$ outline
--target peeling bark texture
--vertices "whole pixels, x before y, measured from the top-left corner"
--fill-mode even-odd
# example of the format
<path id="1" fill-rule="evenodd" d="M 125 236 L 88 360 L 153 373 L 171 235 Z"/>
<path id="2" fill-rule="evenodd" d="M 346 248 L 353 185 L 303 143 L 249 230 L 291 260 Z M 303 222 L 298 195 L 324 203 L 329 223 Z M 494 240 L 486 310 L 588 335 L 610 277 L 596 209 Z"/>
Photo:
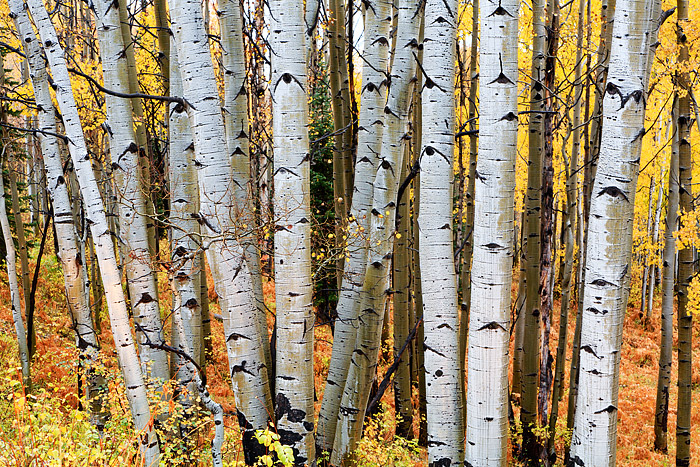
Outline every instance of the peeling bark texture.
<path id="1" fill-rule="evenodd" d="M 516 0 L 482 1 L 480 16 L 481 30 L 480 73 L 479 77 L 480 101 L 490 105 L 481 107 L 479 131 L 479 156 L 476 169 L 474 247 L 472 270 L 472 291 L 469 330 L 467 414 L 467 466 L 505 466 L 508 434 L 508 361 L 513 254 L 515 171 L 518 117 L 517 119 L 517 48 L 519 4 Z"/>
<path id="2" fill-rule="evenodd" d="M 26 11 L 20 4 L 13 2 L 11 6 L 14 22 L 21 39 L 29 67 L 29 72 L 38 109 L 38 128 L 47 133 L 38 135 L 47 178 L 47 186 L 53 205 L 54 226 L 58 248 L 57 253 L 62 267 L 69 310 L 76 337 L 76 344 L 86 365 L 85 369 L 88 380 L 88 401 L 92 424 L 101 429 L 105 424 L 107 414 L 102 412 L 102 395 L 105 383 L 104 378 L 94 371 L 98 353 L 99 346 L 91 316 L 87 271 L 82 260 L 66 182 L 64 177 L 58 140 L 48 133 L 56 130 L 56 112 L 51 99 L 47 71 L 40 44 L 38 42 Z"/>
<path id="3" fill-rule="evenodd" d="M 394 57 L 387 103 L 384 109 L 383 130 L 380 158 L 374 179 L 374 192 L 370 214 L 369 249 L 361 294 L 360 313 L 354 351 L 341 402 L 331 463 L 337 465 L 355 450 L 361 436 L 366 408 L 382 342 L 381 335 L 390 284 L 391 262 L 395 236 L 396 202 L 404 153 L 409 141 L 409 123 L 408 116 L 412 79 L 415 75 L 416 65 L 414 54 L 417 50 L 421 10 L 418 9 L 419 1 L 405 0 L 399 4 L 398 13 L 397 47 Z"/>
<path id="4" fill-rule="evenodd" d="M 201 2 L 194 0 L 175 0 L 170 2 L 171 25 L 178 57 L 187 57 L 178 63 L 183 86 L 183 96 L 190 104 L 187 110 L 193 137 L 196 170 L 198 178 L 200 208 L 197 217 L 206 241 L 204 246 L 211 269 L 222 312 L 231 380 L 240 424 L 243 434 L 243 446 L 246 463 L 255 463 L 261 453 L 253 432 L 268 427 L 271 399 L 267 368 L 265 362 L 256 303 L 246 253 L 238 235 L 241 221 L 236 217 L 234 180 L 226 140 L 215 75 L 205 28 Z"/>
<path id="5" fill-rule="evenodd" d="M 360 311 L 361 294 L 368 257 L 368 234 L 373 196 L 373 185 L 381 151 L 383 128 L 383 113 L 386 103 L 388 82 L 387 77 L 391 18 L 390 13 L 392 3 L 388 0 L 368 0 L 365 4 L 364 46 L 361 97 L 362 107 L 360 115 L 357 153 L 353 194 L 347 233 L 347 258 L 344 265 L 343 281 L 338 302 L 332 354 L 322 405 L 318 421 L 318 443 L 321 450 L 330 452 L 333 447 L 341 399 L 350 368 L 355 345 Z"/>
<path id="6" fill-rule="evenodd" d="M 678 108 L 674 108 L 672 115 L 673 134 L 668 186 L 666 221 L 662 269 L 661 337 L 654 426 L 654 449 L 667 453 L 668 447 L 668 417 L 671 381 L 673 342 L 673 314 L 676 261 L 676 241 L 674 234 L 677 228 L 678 220 L 679 190 L 679 163 L 678 156 L 679 142 L 676 116 Z"/>
<path id="7" fill-rule="evenodd" d="M 140 445 L 147 467 L 159 465 L 159 447 L 153 426 L 143 378 L 135 346 L 131 334 L 131 327 L 114 250 L 114 246 L 105 213 L 104 204 L 91 165 L 63 52 L 61 48 L 53 25 L 43 4 L 37 0 L 27 2 L 50 66 L 56 91 L 56 96 L 63 119 L 66 133 L 69 138 L 68 148 L 72 159 L 85 207 L 87 220 L 90 224 L 90 229 L 99 263 L 115 345 L 135 426 L 140 433 Z M 17 0 L 13 0 L 13 10 L 20 10 L 22 6 Z"/>
<path id="8" fill-rule="evenodd" d="M 251 177 L 249 142 L 248 105 L 247 92 L 245 86 L 245 58 L 243 45 L 243 30 L 240 0 L 224 0 L 219 2 L 219 15 L 223 53 L 224 81 L 225 96 L 224 103 L 224 121 L 226 129 L 227 146 L 231 160 L 233 174 L 236 217 L 241 222 L 239 235 L 245 249 L 256 301 L 259 332 L 263 338 L 261 343 L 265 357 L 265 363 L 268 368 L 272 368 L 272 358 L 270 352 L 267 317 L 263 294 L 262 279 L 257 234 L 254 228 L 255 222 L 253 198 L 254 188 Z"/>
<path id="9" fill-rule="evenodd" d="M 314 386 L 313 355 L 314 317 L 312 302 L 312 294 L 310 228 L 310 160 L 307 124 L 308 112 L 304 11 L 302 3 L 292 5 L 282 0 L 275 0 L 270 3 L 271 90 L 273 105 L 275 251 L 276 325 L 277 340 L 275 362 L 276 373 L 275 386 L 275 416 L 282 443 L 293 447 L 295 465 L 303 466 L 315 459 L 314 424 Z"/>
<path id="10" fill-rule="evenodd" d="M 421 249 L 419 255 L 422 275 L 425 363 L 429 466 L 464 465 L 464 410 L 461 393 L 463 386 L 459 352 L 459 310 L 457 300 L 457 276 L 454 268 L 452 236 L 452 191 L 454 148 L 454 85 L 455 79 L 457 11 L 458 1 L 428 0 L 425 7 L 425 25 L 422 67 L 424 82 L 422 89 L 422 131 L 420 195 L 420 211 L 418 222 Z"/>
<path id="11" fill-rule="evenodd" d="M 158 299 L 158 294 L 149 245 L 146 213 L 146 204 L 141 183 L 139 160 L 139 148 L 134 130 L 131 101 L 105 93 L 106 112 L 112 164 L 119 202 L 121 243 L 120 247 L 124 252 L 124 267 L 126 271 L 132 310 L 136 326 L 136 332 L 143 374 L 159 388 L 169 377 L 168 359 L 165 351 L 147 346 L 145 342 L 158 343 L 164 342 L 163 329 Z M 98 0 L 94 5 L 105 87 L 111 90 L 128 93 L 129 74 L 120 27 L 119 10 L 111 7 L 108 0 Z"/>
<path id="12" fill-rule="evenodd" d="M 597 172 L 591 196 L 581 334 L 579 386 L 570 456 L 572 462 L 594 466 L 614 466 L 616 459 L 616 443 L 619 366 L 624 316 L 629 296 L 630 264 L 631 259 L 633 211 L 638 175 L 644 124 L 646 55 L 653 52 L 645 41 L 648 15 L 655 9 L 638 0 L 619 0 L 613 31 L 609 72 L 605 95 L 601 146 Z"/>

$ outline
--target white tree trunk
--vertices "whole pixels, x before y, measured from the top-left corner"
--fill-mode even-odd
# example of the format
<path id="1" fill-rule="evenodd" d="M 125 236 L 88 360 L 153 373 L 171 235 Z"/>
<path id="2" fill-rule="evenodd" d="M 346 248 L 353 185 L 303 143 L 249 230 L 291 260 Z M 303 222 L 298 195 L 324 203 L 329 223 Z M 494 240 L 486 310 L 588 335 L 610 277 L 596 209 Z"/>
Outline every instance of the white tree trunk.
<path id="1" fill-rule="evenodd" d="M 184 58 L 178 63 L 183 86 L 184 96 L 191 105 L 187 109 L 193 136 L 196 169 L 198 174 L 200 210 L 197 216 L 202 229 L 202 236 L 208 240 L 205 246 L 223 316 L 230 372 L 240 426 L 243 430 L 243 445 L 246 462 L 253 463 L 265 451 L 254 437 L 255 429 L 266 429 L 269 419 L 267 408 L 271 406 L 270 391 L 262 344 L 256 303 L 246 255 L 240 241 L 242 226 L 236 217 L 233 177 L 214 71 L 205 28 L 201 3 L 197 0 L 175 0 L 170 3 L 171 24 L 178 56 Z"/>
<path id="2" fill-rule="evenodd" d="M 428 0 L 425 7 L 425 32 L 423 56 L 424 84 L 422 91 L 422 133 L 420 193 L 420 213 L 418 219 L 420 239 L 420 265 L 422 276 L 426 386 L 429 466 L 436 467 L 464 464 L 464 425 L 462 366 L 459 362 L 457 283 L 453 257 L 452 230 L 452 191 L 454 148 L 454 95 L 456 30 L 458 21 L 458 1 Z"/>
<path id="3" fill-rule="evenodd" d="M 308 109 L 304 9 L 301 3 L 291 4 L 283 0 L 275 0 L 270 3 L 270 45 L 272 58 L 271 91 L 273 106 L 275 249 L 274 257 L 277 318 L 276 322 L 277 344 L 276 349 L 275 416 L 282 443 L 293 447 L 296 465 L 306 465 L 315 459 L 314 426 L 314 387 L 313 356 L 314 314 L 312 306 L 311 252 L 310 237 L 310 160 L 308 130 Z"/>
<path id="4" fill-rule="evenodd" d="M 479 154 L 476 171 L 474 241 L 471 302 L 469 332 L 467 414 L 467 462 L 473 466 L 505 466 L 508 422 L 508 363 L 514 223 L 515 164 L 517 151 L 517 52 L 519 4 L 516 0 L 486 0 L 481 6 L 480 16 L 481 32 L 480 73 L 479 78 L 480 102 L 489 104 L 480 106 L 479 131 Z"/>
<path id="5" fill-rule="evenodd" d="M 328 451 L 332 450 L 341 400 L 349 370 L 355 343 L 360 303 L 360 291 L 363 286 L 368 254 L 367 232 L 369 228 L 374 182 L 381 149 L 383 129 L 383 111 L 386 104 L 388 59 L 390 44 L 391 0 L 370 0 L 365 3 L 364 44 L 361 101 L 357 153 L 352 203 L 348 221 L 347 246 L 342 285 L 338 302 L 331 361 L 318 423 L 318 443 L 321 449 Z M 343 200 L 346 206 L 350 200 Z"/>
<path id="6" fill-rule="evenodd" d="M 185 337 L 181 341 L 179 332 L 173 334 L 173 345 L 177 344 L 185 347 L 187 352 L 198 362 L 202 362 L 203 345 L 202 340 L 201 291 L 199 281 L 200 269 L 204 267 L 200 262 L 201 254 L 198 246 L 200 229 L 195 216 L 199 210 L 198 188 L 197 177 L 194 164 L 195 156 L 192 144 L 192 136 L 185 108 L 179 104 L 170 104 L 169 109 L 169 176 L 171 203 L 170 215 L 171 231 L 171 254 L 173 282 L 173 312 L 179 315 Z M 181 96 L 183 92 L 176 47 L 172 45 L 169 60 L 169 85 L 172 95 Z M 182 381 L 190 375 L 178 373 L 178 380 Z M 180 365 L 188 365 L 181 359 L 177 359 Z"/>
<path id="7" fill-rule="evenodd" d="M 581 466 L 614 466 L 616 461 L 616 443 L 619 366 L 623 324 L 629 293 L 630 267 L 635 197 L 644 127 L 644 113 L 647 54 L 652 53 L 645 42 L 645 27 L 649 24 L 648 17 L 655 8 L 647 8 L 643 2 L 632 0 L 618 0 L 614 24 L 609 73 L 605 96 L 601 145 L 596 177 L 592 192 L 589 220 L 580 350 L 580 368 L 578 393 L 570 457 Z"/>
<path id="8" fill-rule="evenodd" d="M 121 241 L 119 246 L 124 252 L 124 262 L 139 346 L 139 353 L 143 373 L 159 387 L 169 378 L 168 357 L 162 349 L 151 347 L 147 343 L 159 344 L 164 342 L 163 330 L 154 271 L 151 265 L 145 202 L 141 180 L 142 176 L 139 164 L 139 146 L 137 142 L 132 114 L 132 104 L 130 100 L 105 94 L 108 133 L 112 164 L 119 201 Z M 129 73 L 120 26 L 119 10 L 107 0 L 98 0 L 94 5 L 105 88 L 124 93 L 129 93 Z"/>
<path id="9" fill-rule="evenodd" d="M 372 382 L 374 377 L 381 343 L 381 335 L 390 284 L 391 264 L 395 236 L 396 202 L 406 144 L 410 143 L 408 114 L 413 80 L 416 68 L 414 53 L 418 51 L 418 37 L 422 12 L 418 0 L 401 0 L 398 13 L 397 47 L 391 72 L 392 79 L 383 120 L 384 133 L 381 147 L 380 162 L 376 168 L 369 234 L 369 250 L 365 271 L 360 308 L 362 315 L 358 322 L 354 353 L 356 357 L 352 359 L 340 406 L 331 463 L 336 465 L 355 450 L 360 439 Z"/>
<path id="10" fill-rule="evenodd" d="M 56 132 L 56 116 L 49 88 L 48 75 L 41 47 L 36 37 L 28 16 L 21 3 L 13 1 L 10 5 L 15 25 L 19 34 L 27 59 L 30 76 L 38 109 L 38 128 L 47 133 L 38 135 L 47 178 L 47 188 L 53 204 L 54 225 L 58 247 L 57 255 L 62 267 L 68 305 L 76 337 L 76 345 L 85 358 L 87 374 L 89 379 L 88 396 L 91 408 L 92 423 L 101 428 L 105 423 L 98 398 L 102 378 L 92 371 L 98 356 L 98 342 L 91 316 L 87 273 L 81 255 L 66 181 L 64 177 L 58 140 L 49 134 Z"/>
<path id="11" fill-rule="evenodd" d="M 243 243 L 246 253 L 258 311 L 258 318 L 266 366 L 271 369 L 272 361 L 270 350 L 266 309 L 264 301 L 260 260 L 254 214 L 254 185 L 251 180 L 249 144 L 248 102 L 245 84 L 246 75 L 243 42 L 243 28 L 240 5 L 240 0 L 222 0 L 219 4 L 219 13 L 223 51 L 224 83 L 225 94 L 224 107 L 224 119 L 226 130 L 227 145 L 231 160 L 234 184 L 234 194 L 236 202 L 236 216 L 242 223 Z"/>
<path id="12" fill-rule="evenodd" d="M 159 447 L 153 426 L 144 383 L 136 350 L 131 333 L 129 318 L 114 251 L 114 246 L 105 213 L 104 204 L 91 165 L 63 52 L 58 41 L 54 27 L 43 4 L 38 0 L 29 0 L 28 6 L 37 29 L 50 66 L 56 91 L 56 96 L 63 118 L 66 133 L 69 139 L 68 146 L 80 187 L 90 229 L 99 263 L 101 275 L 108 307 L 115 346 L 124 380 L 135 426 L 140 433 L 141 441 L 140 445 L 147 466 L 157 466 L 159 461 Z"/>

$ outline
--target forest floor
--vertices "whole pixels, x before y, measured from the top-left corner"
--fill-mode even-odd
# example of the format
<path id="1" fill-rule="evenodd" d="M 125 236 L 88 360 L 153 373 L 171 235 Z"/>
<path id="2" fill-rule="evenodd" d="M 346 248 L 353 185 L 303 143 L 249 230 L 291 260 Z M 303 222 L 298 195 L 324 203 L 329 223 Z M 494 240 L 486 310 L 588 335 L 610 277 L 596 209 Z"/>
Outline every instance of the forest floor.
<path id="1" fill-rule="evenodd" d="M 32 364 L 33 382 L 32 398 L 22 396 L 6 272 L 0 273 L 0 374 L 0 465 L 73 465 L 88 466 L 127 465 L 133 461 L 135 437 L 130 427 L 127 403 L 123 395 L 106 310 L 103 314 L 101 338 L 105 366 L 110 382 L 110 409 L 113 416 L 105 436 L 101 441 L 91 430 L 84 414 L 79 409 L 77 367 L 77 355 L 65 302 L 62 274 L 53 254 L 44 257 L 37 289 L 37 353 Z M 652 324 L 646 328 L 639 318 L 635 302 L 628 309 L 624 330 L 620 377 L 618 441 L 617 459 L 620 466 L 663 466 L 675 464 L 676 382 L 677 358 L 674 347 L 673 377 L 668 425 L 669 452 L 665 454 L 653 450 L 653 428 L 659 349 L 661 293 L 657 293 Z M 427 453 L 416 442 L 395 438 L 393 391 L 389 388 L 383 398 L 383 410 L 366 428 L 359 457 L 361 466 L 427 466 Z M 228 373 L 222 324 L 212 319 L 214 346 L 213 361 L 206 369 L 211 395 L 225 408 L 228 437 L 224 452 L 227 465 L 241 465 L 240 439 L 233 414 L 235 409 Z M 700 326 L 696 320 L 693 333 L 693 380 L 692 457 L 697 463 L 700 458 Z M 332 335 L 328 326 L 318 326 L 315 331 L 315 362 L 317 406 L 319 410 L 332 347 Z M 557 452 L 561 454 L 567 433 L 565 429 L 568 389 L 564 391 L 557 431 Z M 210 420 L 204 419 L 199 433 L 201 452 L 187 454 L 201 460 L 205 466 L 211 425 Z M 158 277 L 163 315 L 168 315 L 170 307 L 169 286 L 165 272 Z M 554 306 L 550 343 L 554 354 L 557 340 L 559 301 Z M 390 363 L 391 336 L 388 338 L 379 371 L 380 380 Z M 172 461 L 166 465 L 175 465 L 187 450 L 181 445 L 166 454 Z M 274 311 L 274 284 L 266 281 L 265 293 L 269 308 Z M 161 411 L 178 411 L 169 401 Z M 571 348 L 569 344 L 565 382 L 568 377 Z M 574 322 L 571 318 L 568 335 L 573 336 Z M 218 313 L 218 305 L 212 302 L 211 313 Z M 414 416 L 414 429 L 418 435 L 418 419 Z M 26 463 L 32 459 L 45 462 Z M 212 288 L 209 296 L 216 298 Z"/>

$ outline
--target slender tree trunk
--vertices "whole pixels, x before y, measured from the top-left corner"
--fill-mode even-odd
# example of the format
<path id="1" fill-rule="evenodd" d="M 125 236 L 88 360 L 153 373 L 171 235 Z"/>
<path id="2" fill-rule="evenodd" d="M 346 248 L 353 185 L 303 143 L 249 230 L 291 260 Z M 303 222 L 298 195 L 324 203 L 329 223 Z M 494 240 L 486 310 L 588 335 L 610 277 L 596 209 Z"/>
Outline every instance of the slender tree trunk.
<path id="1" fill-rule="evenodd" d="M 421 248 L 419 252 L 422 276 L 427 412 L 429 466 L 461 465 L 464 461 L 464 421 L 462 365 L 459 361 L 459 322 L 457 298 L 457 277 L 454 269 L 452 233 L 452 191 L 454 148 L 454 109 L 455 47 L 458 16 L 458 1 L 427 0 L 425 12 L 425 31 L 422 67 L 425 85 L 422 89 L 423 122 L 422 145 L 420 154 L 421 178 L 421 210 L 418 220 Z"/>
<path id="2" fill-rule="evenodd" d="M 358 149 L 351 209 L 348 221 L 347 249 L 342 286 L 338 303 L 333 347 L 328 376 L 318 423 L 318 443 L 321 451 L 332 451 L 342 396 L 350 368 L 353 351 L 356 347 L 356 334 L 361 296 L 368 255 L 367 233 L 371 216 L 374 176 L 379 165 L 383 128 L 383 113 L 386 103 L 389 38 L 390 14 L 391 4 L 389 0 L 372 0 L 367 3 L 364 33 L 364 63 L 362 77 L 362 111 L 360 115 Z"/>
<path id="3" fill-rule="evenodd" d="M 19 357 L 20 363 L 22 370 L 23 383 L 27 391 L 31 391 L 31 380 L 29 351 L 23 318 L 19 288 L 19 284 L 16 266 L 16 252 L 10 228 L 5 200 L 5 192 L 2 175 L 0 172 L 0 226 L 2 230 L 6 253 L 5 260 L 7 268 L 9 285 L 11 298 L 11 306 L 13 319 L 18 343 Z M 7 143 L 3 130 L 2 147 Z"/>
<path id="4" fill-rule="evenodd" d="M 131 109 L 131 104 L 128 100 L 105 94 L 112 166 L 117 183 L 120 217 L 120 231 L 122 235 L 127 281 L 136 327 L 143 374 L 153 379 L 158 387 L 169 378 L 168 360 L 165 351 L 151 347 L 148 343 L 158 344 L 164 342 L 163 330 L 154 271 L 151 265 L 151 254 L 148 237 L 148 222 L 143 213 L 147 210 L 140 180 L 139 152 Z M 105 85 L 107 89 L 128 93 L 128 68 L 121 34 L 119 28 L 120 20 L 118 10 L 112 8 L 103 0 L 95 2 L 95 11 Z"/>
<path id="5" fill-rule="evenodd" d="M 372 380 L 376 372 L 387 293 L 390 288 L 390 267 L 395 235 L 396 202 L 400 181 L 401 168 L 409 131 L 408 116 L 412 82 L 416 68 L 414 54 L 417 49 L 420 20 L 419 2 L 412 0 L 403 0 L 399 6 L 399 15 L 397 37 L 397 48 L 391 73 L 392 78 L 384 113 L 381 152 L 381 162 L 376 169 L 369 233 L 369 250 L 364 276 L 364 282 L 360 296 L 361 302 L 359 309 L 362 313 L 359 320 L 354 353 L 365 357 L 352 359 L 344 391 L 336 430 L 334 450 L 331 462 L 335 464 L 352 452 L 360 438 Z"/>
<path id="6" fill-rule="evenodd" d="M 540 234 L 542 173 L 542 160 L 544 149 L 544 124 L 545 96 L 543 82 L 545 78 L 546 28 L 545 8 L 546 0 L 534 0 L 532 4 L 532 61 L 530 75 L 530 111 L 528 129 L 529 138 L 528 181 L 526 195 L 526 227 L 525 258 L 526 282 L 525 305 L 523 317 L 524 333 L 523 345 L 521 419 L 523 430 L 523 458 L 530 458 L 531 463 L 537 461 L 537 441 L 533 431 L 537 423 L 537 403 L 540 361 L 540 297 L 538 292 L 540 276 L 541 238 Z"/>
<path id="7" fill-rule="evenodd" d="M 46 54 L 51 70 L 57 98 L 68 138 L 68 146 L 80 187 L 86 210 L 86 214 L 99 262 L 116 350 L 124 380 L 135 426 L 140 436 L 140 447 L 147 466 L 159 465 L 159 448 L 153 425 L 144 383 L 135 346 L 132 338 L 127 309 L 114 250 L 114 246 L 105 213 L 104 204 L 89 160 L 88 153 L 66 64 L 54 27 L 43 4 L 36 0 L 30 0 L 28 5 Z M 11 7 L 15 12 L 23 8 L 19 0 L 12 0 Z"/>
<path id="8" fill-rule="evenodd" d="M 469 336 L 469 379 L 467 401 L 467 462 L 474 466 L 505 466 L 508 430 L 508 358 L 513 257 L 515 172 L 517 149 L 517 54 L 519 3 L 513 0 L 487 1 L 481 4 L 480 96 L 479 100 L 490 104 L 481 106 L 479 132 L 479 157 L 476 170 L 474 248 Z"/>
<path id="9" fill-rule="evenodd" d="M 255 298 L 245 250 L 240 241 L 242 225 L 236 215 L 231 160 L 227 146 L 215 76 L 205 28 L 201 3 L 195 0 L 175 0 L 170 3 L 171 24 L 178 57 L 187 57 L 178 63 L 182 80 L 184 97 L 191 104 L 187 110 L 192 131 L 199 188 L 200 209 L 197 220 L 203 228 L 202 235 L 208 239 L 205 246 L 223 316 L 229 365 L 239 424 L 243 432 L 243 448 L 246 462 L 252 464 L 265 452 L 254 436 L 255 430 L 267 428 L 270 416 L 268 409 L 271 405 L 269 381 L 267 374 Z"/>
<path id="10" fill-rule="evenodd" d="M 664 171 L 662 167 L 659 177 L 660 182 L 656 202 L 656 212 L 654 218 L 652 229 L 652 241 L 653 249 L 652 254 L 653 262 L 650 266 L 648 289 L 647 309 L 646 320 L 650 324 L 653 313 L 653 305 L 654 291 L 656 284 L 657 254 L 658 256 L 659 227 L 664 189 L 664 183 L 663 179 Z"/>
<path id="11" fill-rule="evenodd" d="M 647 300 L 647 290 L 649 274 L 649 266 L 647 256 L 646 254 L 644 260 L 641 294 L 641 302 L 640 317 L 648 323 L 649 314 Z M 645 239 L 649 236 L 652 226 L 653 204 L 653 195 L 655 188 L 656 180 L 653 176 L 649 187 L 648 204 L 648 209 L 646 231 L 644 232 L 643 239 Z"/>
<path id="12" fill-rule="evenodd" d="M 654 52 L 647 39 L 648 17 L 653 9 L 633 0 L 619 0 L 613 34 L 615 44 L 624 42 L 625 46 L 611 47 L 612 52 L 605 98 L 600 159 L 592 193 L 587 251 L 585 284 L 581 334 L 579 386 L 571 448 L 571 457 L 574 462 L 598 466 L 615 465 L 620 351 L 622 342 L 622 328 L 628 297 L 635 197 L 644 124 L 646 55 Z"/>
<path id="13" fill-rule="evenodd" d="M 687 247 L 679 251 L 678 280 L 678 390 L 676 440 L 676 467 L 690 467 L 692 392 L 692 314 L 689 309 L 688 286 L 695 273 L 695 267 L 692 249 Z M 687 67 L 690 63 L 686 29 L 691 24 L 689 20 L 689 4 L 687 0 L 677 0 L 677 42 L 679 49 L 678 63 L 679 67 L 677 78 L 678 107 L 677 122 L 679 163 L 680 203 L 681 212 L 687 213 L 694 210 L 692 180 L 691 130 L 690 95 L 691 82 Z"/>
<path id="14" fill-rule="evenodd" d="M 314 430 L 314 387 L 313 354 L 314 317 L 312 303 L 310 212 L 310 162 L 309 157 L 307 85 L 304 10 L 302 4 L 290 5 L 282 0 L 275 0 L 270 3 L 271 20 L 270 25 L 271 33 L 269 41 L 272 57 L 271 85 L 273 105 L 274 179 L 275 247 L 276 325 L 277 342 L 276 347 L 275 416 L 282 443 L 293 447 L 296 465 L 303 466 L 315 459 Z"/>
<path id="15" fill-rule="evenodd" d="M 60 152 L 57 138 L 48 135 L 56 130 L 55 110 L 50 94 L 48 76 L 40 45 L 37 40 L 25 9 L 13 10 L 15 27 L 20 35 L 29 67 L 29 71 L 38 109 L 38 128 L 48 133 L 38 135 L 47 176 L 47 185 L 53 206 L 55 240 L 58 246 L 56 253 L 62 266 L 69 311 L 76 336 L 76 345 L 81 354 L 80 361 L 86 363 L 86 371 L 88 382 L 87 394 L 92 423 L 100 430 L 104 427 L 107 414 L 102 411 L 103 393 L 106 389 L 104 378 L 95 371 L 98 355 L 99 345 L 91 314 L 86 264 L 82 259 L 75 228 L 67 186 L 64 176 Z M 95 277 L 95 283 L 99 283 L 99 279 Z"/>
<path id="16" fill-rule="evenodd" d="M 397 222 L 398 228 L 393 253 L 393 313 L 394 359 L 398 358 L 398 353 L 406 340 L 415 322 L 411 317 L 413 311 L 411 307 L 411 296 L 412 290 L 410 284 L 411 271 L 410 264 L 411 255 L 409 247 L 410 223 L 410 200 L 409 193 L 405 192 L 403 197 L 398 202 Z M 395 374 L 393 383 L 396 412 L 396 435 L 406 439 L 414 439 L 411 369 L 411 359 L 414 351 L 405 351 L 401 357 L 400 362 Z M 406 147 L 400 178 L 401 182 L 406 179 L 410 165 L 410 150 Z"/>
<path id="17" fill-rule="evenodd" d="M 676 241 L 674 234 L 677 228 L 678 218 L 679 192 L 679 162 L 678 157 L 679 143 L 677 123 L 677 105 L 674 101 L 674 109 L 672 113 L 672 122 L 673 128 L 671 157 L 669 174 L 665 237 L 662 266 L 663 270 L 662 288 L 663 292 L 661 308 L 661 340 L 659 362 L 659 373 L 657 385 L 654 425 L 654 449 L 667 453 L 668 448 L 668 419 L 671 379 L 673 343 L 673 314 L 676 261 Z"/>
<path id="18" fill-rule="evenodd" d="M 9 178 L 12 209 L 14 219 L 18 251 L 15 252 L 19 257 L 23 300 L 27 322 L 27 343 L 29 351 L 29 358 L 32 359 L 36 349 L 36 336 L 34 324 L 33 310 L 29 310 L 29 298 L 31 290 L 30 281 L 30 273 L 28 263 L 28 254 L 27 243 L 25 235 L 25 227 L 20 206 L 18 189 L 16 181 L 19 167 L 12 153 L 14 151 L 7 151 L 10 156 L 7 163 Z M 6 122 L 6 116 L 3 112 L 3 117 Z M 4 83 L 4 73 L 2 80 Z"/>
<path id="19" fill-rule="evenodd" d="M 185 351 L 201 365 L 204 353 L 201 299 L 200 270 L 204 270 L 203 257 L 199 254 L 200 230 L 196 217 L 199 210 L 197 175 L 194 163 L 195 156 L 192 144 L 192 134 L 187 115 L 183 106 L 178 104 L 169 104 L 169 162 L 171 245 L 171 266 L 173 298 L 173 324 L 180 320 L 173 333 L 173 346 L 179 343 Z M 172 56 L 168 58 L 170 74 L 169 81 L 170 92 L 177 96 L 184 94 L 175 47 L 169 47 Z M 173 355 L 172 357 L 180 369 L 177 374 L 180 382 L 193 378 L 187 361 Z M 184 338 L 179 335 L 184 332 Z"/>
<path id="20" fill-rule="evenodd" d="M 270 351 L 267 322 L 267 315 L 264 301 L 260 261 L 253 205 L 254 187 L 251 177 L 249 142 L 248 106 L 245 84 L 245 62 L 242 18 L 239 0 L 224 0 L 219 2 L 219 16 L 223 49 L 224 85 L 225 90 L 224 121 L 226 128 L 227 145 L 233 171 L 234 195 L 236 202 L 236 218 L 243 222 L 241 238 L 245 249 L 258 311 L 258 318 L 266 367 L 272 368 L 272 357 Z"/>

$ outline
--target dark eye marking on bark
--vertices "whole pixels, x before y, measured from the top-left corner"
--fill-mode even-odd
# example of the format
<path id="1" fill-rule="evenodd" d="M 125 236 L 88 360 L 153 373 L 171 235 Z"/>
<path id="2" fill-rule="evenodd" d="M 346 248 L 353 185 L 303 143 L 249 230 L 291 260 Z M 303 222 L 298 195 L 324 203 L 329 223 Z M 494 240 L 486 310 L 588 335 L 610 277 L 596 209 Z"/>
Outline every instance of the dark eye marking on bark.
<path id="1" fill-rule="evenodd" d="M 482 246 L 484 247 L 493 250 L 502 248 L 502 246 L 496 243 L 489 243 Z"/>
<path id="2" fill-rule="evenodd" d="M 429 350 L 436 354 L 446 358 L 446 356 L 442 353 L 432 348 L 426 344 L 424 342 L 424 348 L 425 350 Z"/>
<path id="3" fill-rule="evenodd" d="M 242 361 L 240 365 L 234 365 L 231 370 L 231 376 L 233 377 L 235 374 L 240 372 L 248 374 L 252 376 L 255 376 L 252 372 L 246 369 L 245 366 L 247 362 L 246 361 Z"/>
<path id="4" fill-rule="evenodd" d="M 518 119 L 517 115 L 513 112 L 509 112 L 500 119 L 499 121 L 505 120 L 507 121 L 511 121 L 518 120 Z"/>
<path id="5" fill-rule="evenodd" d="M 609 186 L 604 188 L 598 193 L 598 197 L 603 196 L 601 195 L 606 194 L 612 197 L 617 197 L 621 198 L 629 203 L 629 200 L 626 194 L 616 186 Z"/>
<path id="6" fill-rule="evenodd" d="M 478 331 L 485 330 L 496 330 L 500 329 L 504 331 L 505 331 L 505 328 L 499 323 L 495 321 L 486 324 L 478 329 Z"/>
<path id="7" fill-rule="evenodd" d="M 194 298 L 189 298 L 185 304 L 186 307 L 190 309 L 196 308 L 198 305 L 198 301 Z"/>
<path id="8" fill-rule="evenodd" d="M 601 410 L 594 412 L 595 414 L 608 413 L 613 413 L 617 411 L 619 409 L 613 405 L 609 405 L 609 406 Z"/>
<path id="9" fill-rule="evenodd" d="M 150 303 L 154 301 L 154 298 L 150 296 L 151 295 L 147 293 L 143 293 L 137 302 L 132 307 L 136 307 L 141 304 L 146 304 Z"/>
<path id="10" fill-rule="evenodd" d="M 600 358 L 593 349 L 590 345 L 585 345 L 580 348 L 581 351 L 584 351 L 591 354 L 592 355 L 597 358 Z"/>
<path id="11" fill-rule="evenodd" d="M 482 175 L 477 171 L 475 171 L 475 176 L 477 181 L 478 180 L 484 182 L 487 180 L 487 177 L 486 177 Z"/>
<path id="12" fill-rule="evenodd" d="M 619 287 L 615 284 L 610 282 L 603 279 L 595 279 L 589 284 L 601 287 Z"/>
<path id="13" fill-rule="evenodd" d="M 608 313 L 610 311 L 606 310 L 598 310 L 598 309 L 594 307 L 590 307 L 585 311 L 589 311 L 592 313 L 596 314 L 600 314 L 604 315 Z"/>
<path id="14" fill-rule="evenodd" d="M 242 339 L 251 340 L 250 338 L 241 334 L 233 332 L 228 336 L 226 341 L 228 342 L 232 340 L 235 341 L 239 340 L 237 339 Z M 243 365 L 245 365 L 245 361 L 244 360 Z"/>

